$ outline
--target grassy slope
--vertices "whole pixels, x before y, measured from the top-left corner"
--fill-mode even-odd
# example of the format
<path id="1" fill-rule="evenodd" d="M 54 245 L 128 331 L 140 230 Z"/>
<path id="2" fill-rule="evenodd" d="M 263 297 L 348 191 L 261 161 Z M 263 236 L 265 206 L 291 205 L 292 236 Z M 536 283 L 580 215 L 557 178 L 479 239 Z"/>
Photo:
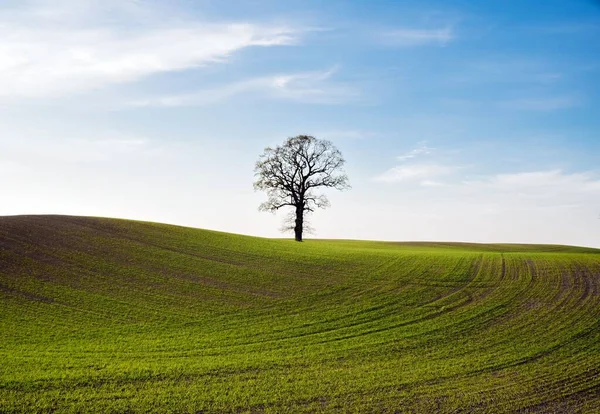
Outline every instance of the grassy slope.
<path id="1" fill-rule="evenodd" d="M 262 239 L 165 225 L 106 219 L 56 216 L 0 217 L 0 411 L 168 411 L 183 412 L 268 411 L 279 412 L 350 411 L 453 412 L 457 411 L 600 412 L 600 254 L 598 250 L 557 246 L 396 243 L 344 241 L 308 241 L 301 244 L 285 240 Z"/>

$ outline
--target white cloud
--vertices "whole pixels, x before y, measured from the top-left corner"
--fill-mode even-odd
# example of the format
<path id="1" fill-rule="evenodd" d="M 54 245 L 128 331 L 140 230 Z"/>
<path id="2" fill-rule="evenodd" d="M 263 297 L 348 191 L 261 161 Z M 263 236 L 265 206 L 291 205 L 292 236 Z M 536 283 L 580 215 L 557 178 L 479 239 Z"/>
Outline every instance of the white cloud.
<path id="1" fill-rule="evenodd" d="M 27 167 L 21 163 L 10 160 L 6 160 L 0 159 L 0 174 L 5 177 L 13 175 L 22 174 L 27 171 Z"/>
<path id="2" fill-rule="evenodd" d="M 368 139 L 373 138 L 378 136 L 378 134 L 374 132 L 362 130 L 354 130 L 350 129 L 348 130 L 329 130 L 317 132 L 314 136 L 330 140 L 357 140 Z"/>
<path id="3" fill-rule="evenodd" d="M 272 94 L 276 97 L 288 100 L 310 103 L 333 104 L 342 103 L 357 96 L 358 92 L 352 88 L 346 85 L 330 81 L 330 78 L 337 72 L 337 68 L 333 68 L 326 71 L 289 74 L 276 76 L 271 79 L 270 86 L 272 90 Z"/>
<path id="4" fill-rule="evenodd" d="M 587 172 L 573 173 L 569 174 L 557 169 L 540 171 L 497 174 L 482 180 L 472 181 L 465 181 L 463 184 L 468 191 L 492 190 L 496 193 L 510 193 L 529 198 L 544 199 L 561 199 L 565 201 L 573 201 L 582 195 L 596 194 L 600 196 L 600 180 L 591 173 Z"/>
<path id="5" fill-rule="evenodd" d="M 373 189 L 370 194 L 370 203 L 349 205 L 341 212 L 349 217 L 364 217 L 356 226 L 337 237 L 353 237 L 394 240 L 434 240 L 486 242 L 545 243 L 583 245 L 600 247 L 600 172 L 567 172 L 557 169 L 542 170 L 523 172 L 507 172 L 485 175 L 478 179 L 465 180 L 459 174 L 443 179 L 421 179 L 418 187 L 404 185 L 396 190 L 383 193 Z M 336 223 L 329 217 L 324 217 L 322 222 L 315 223 L 320 230 Z M 336 231 L 343 232 L 344 228 L 340 226 Z M 371 214 L 376 207 L 377 215 Z"/>
<path id="6" fill-rule="evenodd" d="M 559 62 L 545 60 L 537 58 L 518 56 L 491 56 L 478 59 L 465 61 L 459 72 L 454 74 L 450 75 L 450 79 L 456 82 L 463 83 L 481 83 L 485 84 L 498 83 L 507 83 L 512 84 L 516 83 L 527 84 L 550 85 L 559 82 L 565 78 L 565 71 L 566 67 Z"/>
<path id="7" fill-rule="evenodd" d="M 153 74 L 189 69 L 224 60 L 234 52 L 252 46 L 288 45 L 295 41 L 295 32 L 288 27 L 259 25 L 248 23 L 204 23 L 195 21 L 170 19 L 163 15 L 160 20 L 144 17 L 143 21 L 132 20 L 143 17 L 134 13 L 123 15 L 122 7 L 117 7 L 110 1 L 103 10 L 111 10 L 111 19 L 98 17 L 94 21 L 88 7 L 100 8 L 102 3 L 87 1 L 87 8 L 81 7 L 70 10 L 66 7 L 53 9 L 44 1 L 31 4 L 26 7 L 10 10 L 0 14 L 0 59 L 0 99 L 54 97 L 95 89 L 110 84 L 135 81 Z M 118 18 L 113 15 L 129 19 L 126 26 L 115 24 Z M 126 5 L 133 2 L 122 2 Z"/>
<path id="8" fill-rule="evenodd" d="M 390 45 L 404 47 L 431 45 L 445 45 L 454 40 L 455 36 L 454 30 L 450 27 L 443 27 L 445 28 L 425 29 L 403 28 L 399 28 L 383 33 L 384 42 Z"/>
<path id="9" fill-rule="evenodd" d="M 569 35 L 591 34 L 600 32 L 600 20 L 596 19 L 595 20 L 583 21 L 563 21 L 559 23 L 541 24 L 539 25 L 529 26 L 525 28 L 526 30 L 541 33 L 545 35 L 558 35 L 562 36 Z"/>
<path id="10" fill-rule="evenodd" d="M 400 182 L 417 182 L 425 186 L 438 185 L 439 183 L 432 179 L 447 176 L 456 172 L 461 167 L 430 163 L 428 164 L 414 164 L 397 166 L 390 169 L 375 178 L 376 181 L 391 183 Z"/>
<path id="11" fill-rule="evenodd" d="M 439 179 L 452 175 L 464 167 L 454 165 L 450 165 L 438 160 L 434 160 L 426 162 L 416 160 L 420 158 L 431 155 L 435 152 L 435 148 L 428 147 L 425 142 L 420 142 L 417 147 L 407 152 L 396 157 L 401 163 L 401 165 L 396 166 L 375 177 L 376 181 L 391 183 L 403 182 L 404 183 L 417 183 L 422 186 L 427 187 L 436 187 L 444 185 Z"/>
<path id="12" fill-rule="evenodd" d="M 0 140 L 3 146 L 3 152 L 0 156 L 0 163 L 4 162 L 5 166 L 14 164 L 9 160 L 18 160 L 22 163 L 30 164 L 50 162 L 68 164 L 86 164 L 92 162 L 130 161 L 138 159 L 164 159 L 169 157 L 169 150 L 160 143 L 142 136 L 116 131 L 98 129 L 91 131 L 68 131 L 65 136 L 58 138 L 40 131 L 20 131 L 20 140 L 13 140 L 9 134 L 0 133 Z"/>
<path id="13" fill-rule="evenodd" d="M 335 82 L 330 79 L 337 69 L 331 69 L 324 71 L 313 71 L 288 74 L 280 74 L 249 79 L 228 84 L 217 88 L 198 91 L 186 94 L 147 98 L 130 102 L 127 106 L 140 107 L 171 107 L 204 105 L 222 101 L 235 96 L 245 94 L 259 94 L 271 99 L 275 99 L 306 103 L 322 104 L 331 105 L 344 103 L 357 97 L 359 93 L 353 88 L 345 84 Z"/>
<path id="14" fill-rule="evenodd" d="M 398 160 L 403 161 L 409 160 L 419 156 L 432 154 L 430 153 L 436 149 L 428 147 L 424 144 L 421 144 L 420 146 L 404 154 L 397 157 Z"/>
<path id="15" fill-rule="evenodd" d="M 55 148 L 47 149 L 46 154 L 54 154 L 55 157 L 64 157 L 70 162 L 81 162 L 113 160 L 119 157 L 129 160 L 133 158 L 146 157 L 158 157 L 165 158 L 167 155 L 166 150 L 156 143 L 146 138 L 107 132 L 106 137 L 89 139 L 85 138 L 75 138 L 69 139 L 53 144 Z"/>
<path id="16" fill-rule="evenodd" d="M 511 109 L 534 111 L 541 111 L 541 112 L 558 110 L 571 108 L 581 105 L 581 99 L 574 96 L 553 96 L 555 97 L 535 98 L 525 98 L 501 102 L 501 106 Z"/>

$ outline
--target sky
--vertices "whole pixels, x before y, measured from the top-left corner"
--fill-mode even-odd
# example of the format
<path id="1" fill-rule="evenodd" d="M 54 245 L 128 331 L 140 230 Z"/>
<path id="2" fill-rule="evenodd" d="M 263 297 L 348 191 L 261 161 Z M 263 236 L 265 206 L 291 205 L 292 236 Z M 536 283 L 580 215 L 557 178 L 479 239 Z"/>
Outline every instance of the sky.
<path id="1" fill-rule="evenodd" d="M 267 237 L 288 237 L 279 232 L 284 215 L 257 211 L 266 194 L 253 191 L 254 164 L 265 147 L 281 144 L 287 137 L 304 134 L 331 141 L 343 153 L 352 189 L 344 192 L 326 191 L 332 207 L 315 212 L 310 219 L 317 238 L 542 243 L 600 246 L 600 2 L 577 0 L 436 1 L 114 0 L 2 0 L 0 10 L 0 215 L 31 214 L 62 214 L 115 217 L 154 221 Z"/>

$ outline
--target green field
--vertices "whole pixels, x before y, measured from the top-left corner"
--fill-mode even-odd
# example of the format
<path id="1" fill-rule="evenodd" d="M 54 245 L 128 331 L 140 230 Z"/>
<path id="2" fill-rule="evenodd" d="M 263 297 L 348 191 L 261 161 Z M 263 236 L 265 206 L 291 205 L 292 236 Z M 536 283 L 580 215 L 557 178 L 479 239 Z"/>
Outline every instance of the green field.
<path id="1" fill-rule="evenodd" d="M 60 216 L 0 217 L 0 412 L 423 412 L 600 412 L 600 250 L 559 246 L 402 243 L 311 240 L 304 242 L 256 238 L 166 225 L 119 220 Z"/>

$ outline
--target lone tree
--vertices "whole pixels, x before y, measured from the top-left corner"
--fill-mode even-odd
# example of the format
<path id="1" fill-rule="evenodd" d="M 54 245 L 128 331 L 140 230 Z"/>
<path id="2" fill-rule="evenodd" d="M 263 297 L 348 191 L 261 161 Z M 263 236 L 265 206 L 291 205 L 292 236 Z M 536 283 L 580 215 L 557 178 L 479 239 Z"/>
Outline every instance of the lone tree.
<path id="1" fill-rule="evenodd" d="M 301 135 L 289 138 L 281 145 L 274 148 L 267 147 L 256 163 L 254 189 L 266 191 L 268 200 L 260 205 L 259 210 L 274 212 L 283 207 L 289 206 L 295 208 L 295 218 L 293 222 L 293 228 L 296 241 L 302 241 L 306 214 L 312 212 L 317 208 L 325 208 L 329 206 L 329 200 L 322 194 L 316 194 L 316 190 L 320 187 L 329 187 L 341 190 L 350 188 L 347 177 L 343 170 L 344 160 L 341 153 L 330 141 L 318 139 L 312 136 Z"/>

